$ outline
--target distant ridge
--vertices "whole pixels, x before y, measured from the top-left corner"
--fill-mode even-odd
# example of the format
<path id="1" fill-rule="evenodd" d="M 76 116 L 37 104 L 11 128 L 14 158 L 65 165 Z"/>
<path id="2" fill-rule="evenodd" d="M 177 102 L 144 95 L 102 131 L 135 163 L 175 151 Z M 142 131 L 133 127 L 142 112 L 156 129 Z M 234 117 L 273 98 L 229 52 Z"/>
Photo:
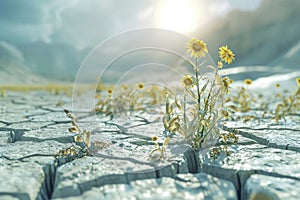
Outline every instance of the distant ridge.
<path id="1" fill-rule="evenodd" d="M 300 0 L 291 0 L 287 1 L 283 0 L 263 0 L 261 4 L 256 11 L 233 11 L 224 18 L 217 19 L 211 22 L 204 28 L 198 31 L 199 37 L 207 41 L 210 52 L 215 59 L 218 59 L 216 49 L 221 45 L 227 44 L 236 52 L 236 62 L 233 63 L 233 66 L 245 66 L 249 65 L 253 66 L 257 65 L 276 66 L 281 66 L 284 68 L 296 69 L 300 64 L 300 34 L 300 25 L 299 21 L 300 17 Z"/>
<path id="2" fill-rule="evenodd" d="M 23 85 L 28 85 L 45 84 L 50 83 L 50 81 L 46 79 L 33 74 L 27 70 L 23 67 L 17 65 L 16 63 L 12 62 L 2 62 L 4 61 L 0 62 L 0 85 L 18 85 L 22 84 Z"/>

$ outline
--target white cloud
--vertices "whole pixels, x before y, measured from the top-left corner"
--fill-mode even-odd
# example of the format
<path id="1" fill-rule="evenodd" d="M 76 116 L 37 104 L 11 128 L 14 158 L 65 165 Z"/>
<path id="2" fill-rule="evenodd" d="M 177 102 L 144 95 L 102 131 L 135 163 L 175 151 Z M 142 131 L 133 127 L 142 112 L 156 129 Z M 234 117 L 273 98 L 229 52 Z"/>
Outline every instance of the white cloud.
<path id="1" fill-rule="evenodd" d="M 214 2 L 209 5 L 209 12 L 213 14 L 214 15 L 220 16 L 224 16 L 230 11 L 231 7 L 229 2 L 227 1 L 224 1 L 220 2 Z"/>
<path id="2" fill-rule="evenodd" d="M 260 4 L 262 0 L 206 0 L 206 1 L 209 5 L 209 12 L 213 15 L 221 16 L 225 16 L 226 14 L 232 10 L 255 10 Z"/>

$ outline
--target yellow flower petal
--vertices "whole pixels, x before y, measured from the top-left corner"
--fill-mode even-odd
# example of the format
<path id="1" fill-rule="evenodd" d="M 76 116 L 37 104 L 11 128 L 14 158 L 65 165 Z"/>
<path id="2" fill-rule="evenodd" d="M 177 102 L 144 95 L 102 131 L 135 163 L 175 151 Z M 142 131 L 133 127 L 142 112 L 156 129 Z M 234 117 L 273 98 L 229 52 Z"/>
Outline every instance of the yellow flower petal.
<path id="1" fill-rule="evenodd" d="M 297 83 L 299 87 L 300 85 L 300 77 L 298 77 L 297 79 L 296 77 L 296 81 Z"/>

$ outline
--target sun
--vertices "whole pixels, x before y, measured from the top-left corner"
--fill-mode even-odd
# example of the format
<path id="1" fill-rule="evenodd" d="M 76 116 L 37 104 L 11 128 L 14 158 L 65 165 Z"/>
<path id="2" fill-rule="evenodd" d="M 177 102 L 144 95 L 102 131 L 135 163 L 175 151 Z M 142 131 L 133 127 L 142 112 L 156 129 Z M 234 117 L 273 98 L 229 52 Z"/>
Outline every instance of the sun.
<path id="1" fill-rule="evenodd" d="M 158 26 L 161 28 L 167 29 L 180 32 L 181 33 L 189 33 L 193 31 L 201 25 L 203 21 L 200 19 L 203 18 L 204 13 L 199 4 L 199 1 L 188 0 L 165 0 L 160 3 L 156 20 Z"/>

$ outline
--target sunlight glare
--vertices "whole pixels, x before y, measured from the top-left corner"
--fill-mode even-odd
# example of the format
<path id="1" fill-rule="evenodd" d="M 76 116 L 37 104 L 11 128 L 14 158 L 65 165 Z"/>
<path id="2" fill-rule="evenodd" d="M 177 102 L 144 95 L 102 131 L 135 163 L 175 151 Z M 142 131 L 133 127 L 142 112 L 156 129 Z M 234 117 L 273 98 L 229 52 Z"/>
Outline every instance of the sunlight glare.
<path id="1" fill-rule="evenodd" d="M 199 26 L 202 22 L 200 17 L 203 17 L 203 9 L 201 9 L 199 5 L 199 1 L 174 0 L 166 0 L 161 3 L 158 15 L 157 22 L 159 27 L 183 33 L 189 33 L 196 29 L 197 28 L 199 28 Z"/>

